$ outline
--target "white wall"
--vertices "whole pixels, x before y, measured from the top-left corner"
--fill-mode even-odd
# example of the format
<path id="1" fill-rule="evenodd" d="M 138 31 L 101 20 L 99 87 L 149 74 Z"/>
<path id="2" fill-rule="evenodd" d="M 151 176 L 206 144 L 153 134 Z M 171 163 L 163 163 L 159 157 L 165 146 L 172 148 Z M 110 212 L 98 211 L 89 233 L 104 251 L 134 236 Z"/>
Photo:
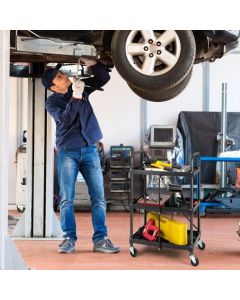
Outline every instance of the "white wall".
<path id="1" fill-rule="evenodd" d="M 210 105 L 209 107 L 211 111 L 221 111 L 221 102 L 222 82 L 227 82 L 227 111 L 236 112 L 240 112 L 240 83 L 239 85 L 240 79 L 240 49 L 238 48 L 239 53 L 235 54 L 228 53 L 222 58 L 210 64 Z"/>
<path id="2" fill-rule="evenodd" d="M 108 152 L 111 145 L 119 145 L 121 142 L 125 145 L 132 145 L 135 149 L 140 149 L 140 102 L 139 97 L 132 92 L 125 81 L 119 75 L 115 68 L 110 72 L 111 78 L 110 82 L 105 85 L 103 92 L 99 91 L 95 91 L 90 97 L 90 101 L 93 107 L 103 133 L 103 137 L 102 141 L 105 147 L 105 151 Z"/>
<path id="3" fill-rule="evenodd" d="M 180 95 L 173 99 L 165 102 L 147 102 L 147 128 L 151 125 L 174 125 L 177 123 L 177 119 L 179 112 L 184 111 L 202 111 L 203 87 L 203 69 L 202 64 L 194 65 L 192 77 L 188 85 Z"/>

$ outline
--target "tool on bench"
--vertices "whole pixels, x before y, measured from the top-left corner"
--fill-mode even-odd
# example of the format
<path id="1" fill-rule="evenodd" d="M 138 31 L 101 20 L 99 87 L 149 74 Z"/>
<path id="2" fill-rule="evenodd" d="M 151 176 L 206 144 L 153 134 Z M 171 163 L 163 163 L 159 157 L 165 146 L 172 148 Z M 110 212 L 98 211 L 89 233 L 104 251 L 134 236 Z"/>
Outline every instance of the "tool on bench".
<path id="1" fill-rule="evenodd" d="M 171 171 L 175 168 L 177 169 L 181 169 L 181 165 L 174 164 L 168 163 L 158 160 L 155 161 L 155 162 L 151 164 L 151 166 L 156 167 L 160 169 L 166 170 L 167 171 Z"/>

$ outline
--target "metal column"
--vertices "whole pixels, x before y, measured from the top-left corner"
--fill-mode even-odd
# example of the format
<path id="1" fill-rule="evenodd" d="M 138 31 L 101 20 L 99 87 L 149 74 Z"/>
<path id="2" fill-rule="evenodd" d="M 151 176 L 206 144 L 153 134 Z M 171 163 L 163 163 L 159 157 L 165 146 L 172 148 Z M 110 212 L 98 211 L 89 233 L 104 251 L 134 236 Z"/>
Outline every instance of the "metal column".
<path id="1" fill-rule="evenodd" d="M 226 150 L 226 144 L 227 126 L 227 83 L 222 83 L 222 103 L 221 122 L 221 152 L 225 152 Z M 221 162 L 221 188 L 227 187 L 226 186 L 226 162 Z"/>
<path id="2" fill-rule="evenodd" d="M 45 105 L 46 92 L 39 79 L 32 79 L 29 83 L 28 104 L 28 126 L 27 130 L 28 134 L 27 143 L 27 191 L 26 208 L 23 215 L 13 231 L 12 236 L 19 238 L 61 238 L 63 234 L 58 220 L 53 210 L 53 166 L 54 156 L 51 120 L 50 116 L 46 114 Z"/>
<path id="3" fill-rule="evenodd" d="M 9 153 L 8 149 L 9 145 L 9 132 L 10 110 L 10 103 L 9 90 L 10 86 L 9 79 L 9 63 L 10 59 L 9 55 L 10 39 L 10 35 L 9 31 L 0 30 L 0 269 L 6 269 L 10 270 L 15 269 L 27 269 L 27 267 L 17 248 L 11 239 L 8 234 L 8 200 L 10 187 L 9 180 Z"/>
<path id="4" fill-rule="evenodd" d="M 203 65 L 203 111 L 209 111 L 209 83 L 210 73 L 209 62 L 204 62 Z"/>

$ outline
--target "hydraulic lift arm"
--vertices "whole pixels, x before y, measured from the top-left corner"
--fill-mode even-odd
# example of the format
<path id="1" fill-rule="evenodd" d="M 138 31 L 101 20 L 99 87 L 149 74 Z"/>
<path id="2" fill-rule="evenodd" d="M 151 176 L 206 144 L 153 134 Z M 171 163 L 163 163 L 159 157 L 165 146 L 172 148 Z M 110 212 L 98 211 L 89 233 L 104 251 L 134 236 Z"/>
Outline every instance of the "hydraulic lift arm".
<path id="1" fill-rule="evenodd" d="M 14 39 L 14 43 L 11 41 L 11 53 L 14 54 L 14 52 L 18 53 L 26 54 L 26 62 L 28 57 L 36 55 L 39 57 L 44 57 L 48 58 L 48 55 L 59 57 L 58 56 L 65 56 L 71 57 L 73 61 L 77 61 L 79 57 L 83 56 L 97 59 L 97 51 L 94 45 L 90 45 L 86 44 L 76 41 L 65 41 L 60 39 L 47 37 L 43 37 L 34 35 L 30 36 L 32 32 L 28 30 L 29 34 L 19 35 L 18 31 L 16 31 Z M 46 61 L 50 61 L 47 58 Z"/>

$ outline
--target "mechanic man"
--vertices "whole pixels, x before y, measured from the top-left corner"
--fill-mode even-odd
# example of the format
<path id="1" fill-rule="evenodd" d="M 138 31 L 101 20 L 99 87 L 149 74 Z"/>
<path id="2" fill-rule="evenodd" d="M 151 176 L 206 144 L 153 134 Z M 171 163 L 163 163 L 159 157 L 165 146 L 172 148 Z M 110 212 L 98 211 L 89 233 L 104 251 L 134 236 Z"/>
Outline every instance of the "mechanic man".
<path id="1" fill-rule="evenodd" d="M 59 246 L 58 253 L 69 253 L 74 251 L 77 239 L 74 209 L 75 187 L 78 171 L 80 171 L 87 185 L 91 201 L 92 222 L 94 232 L 92 237 L 93 243 L 93 250 L 97 252 L 111 253 L 115 253 L 120 251 L 119 247 L 115 246 L 107 237 L 106 214 L 106 206 L 104 193 L 103 178 L 99 155 L 96 144 L 102 137 L 102 134 L 99 125 L 88 98 L 91 93 L 106 84 L 110 78 L 107 67 L 92 59 L 80 58 L 92 71 L 93 76 L 83 81 L 78 78 L 73 78 L 73 83 L 69 80 L 68 76 L 60 71 L 59 66 L 45 71 L 42 77 L 42 84 L 48 89 L 53 92 L 47 99 L 45 105 L 46 109 L 54 119 L 56 123 L 57 166 L 58 170 L 58 178 L 60 189 L 60 221 L 62 229 L 64 233 L 64 239 Z"/>

